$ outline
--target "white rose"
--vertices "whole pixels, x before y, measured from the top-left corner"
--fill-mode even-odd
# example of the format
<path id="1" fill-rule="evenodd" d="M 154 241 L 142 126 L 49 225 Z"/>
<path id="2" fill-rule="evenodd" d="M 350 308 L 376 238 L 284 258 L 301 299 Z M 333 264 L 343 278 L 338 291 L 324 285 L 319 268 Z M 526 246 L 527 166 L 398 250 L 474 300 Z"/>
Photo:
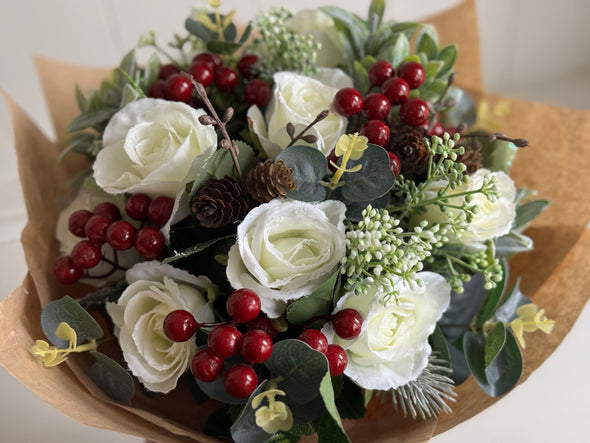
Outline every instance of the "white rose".
<path id="1" fill-rule="evenodd" d="M 416 379 L 427 365 L 431 349 L 427 339 L 434 330 L 437 322 L 449 305 L 451 289 L 444 278 L 437 273 L 423 272 L 418 274 L 425 286 L 412 289 L 400 280 L 397 284 L 399 294 L 397 300 L 392 296 L 389 302 L 381 302 L 382 294 L 377 292 L 375 285 L 369 288 L 368 293 L 360 295 L 349 292 L 338 301 L 335 312 L 348 308 L 355 309 L 364 317 L 360 335 L 354 339 L 342 339 L 334 333 L 331 323 L 327 323 L 322 330 L 330 342 L 342 346 L 347 352 L 349 361 L 344 373 L 363 388 L 382 390 L 394 389 Z"/>
<path id="2" fill-rule="evenodd" d="M 290 72 L 278 72 L 273 77 L 275 83 L 272 98 L 268 105 L 264 116 L 259 108 L 255 105 L 249 108 L 247 115 L 251 122 L 252 128 L 257 135 L 264 150 L 269 158 L 274 159 L 291 141 L 286 129 L 287 123 L 291 122 L 295 127 L 295 134 L 299 134 L 307 126 L 324 110 L 331 109 L 334 96 L 343 85 L 352 85 L 351 80 L 341 70 L 330 70 L 328 75 L 325 71 L 317 75 L 324 79 L 329 78 L 339 86 L 328 85 L 314 78 Z M 341 135 L 346 131 L 347 119 L 331 112 L 328 117 L 313 126 L 305 135 L 315 135 L 318 140 L 314 143 L 307 143 L 299 139 L 296 144 L 307 144 L 315 147 L 327 155 Z"/>
<path id="3" fill-rule="evenodd" d="M 144 193 L 152 196 L 166 196 L 174 199 L 186 183 L 200 168 L 208 156 L 212 154 L 217 142 L 216 133 L 212 126 L 202 125 L 197 119 L 206 113 L 202 110 L 196 110 L 184 103 L 146 98 L 128 104 L 113 116 L 106 127 L 103 137 L 103 148 L 98 154 L 93 166 L 96 183 L 110 194 L 129 193 Z"/>
<path id="4" fill-rule="evenodd" d="M 334 67 L 345 63 L 345 50 L 342 38 L 336 28 L 334 20 L 328 15 L 320 10 L 316 9 L 314 10 L 305 10 L 298 12 L 291 18 L 286 23 L 287 28 L 299 34 L 311 34 L 315 42 L 320 43 L 321 47 L 317 55 L 317 66 Z"/>
<path id="5" fill-rule="evenodd" d="M 454 235 L 450 231 L 447 235 L 450 244 L 461 244 L 478 249 L 478 245 L 485 241 L 507 234 L 510 230 L 515 216 L 515 203 L 516 189 L 513 182 L 509 176 L 503 172 L 492 172 L 486 169 L 478 169 L 467 182 L 447 192 L 447 196 L 480 189 L 484 183 L 494 176 L 496 180 L 495 187 L 501 197 L 490 200 L 482 193 L 475 193 L 469 205 L 476 205 L 480 208 L 464 231 L 460 231 L 460 235 Z M 447 223 L 457 216 L 457 210 L 450 207 L 443 213 L 438 206 L 433 204 L 425 207 L 426 212 L 420 215 L 419 219 L 426 220 L 430 223 Z M 436 197 L 439 190 L 447 186 L 447 181 L 435 181 L 428 187 L 424 199 L 430 199 Z M 450 197 L 448 201 L 449 206 L 460 206 L 466 201 L 464 196 Z"/>
<path id="6" fill-rule="evenodd" d="M 59 243 L 59 247 L 61 255 L 69 255 L 75 245 L 83 239 L 72 234 L 68 226 L 69 219 L 72 213 L 79 210 L 87 210 L 92 212 L 97 205 L 104 202 L 112 203 L 119 208 L 121 214 L 125 214 L 125 200 L 123 196 L 106 194 L 101 188 L 97 186 L 92 177 L 87 177 L 73 201 L 59 214 L 56 226 L 56 238 Z M 113 268 L 111 264 L 101 261 L 98 265 L 86 271 L 91 278 L 82 278 L 82 282 L 95 286 L 102 286 L 111 281 L 120 281 L 124 276 L 124 271 L 116 270 L 112 273 Z M 117 263 L 124 268 L 129 268 L 139 262 L 144 260 L 134 248 L 123 251 L 117 251 Z M 102 256 L 114 262 L 114 251 L 106 242 L 101 248 Z M 138 228 L 139 222 L 128 220 Z M 96 276 L 106 276 L 103 278 L 96 278 Z"/>
<path id="7" fill-rule="evenodd" d="M 271 318 L 279 317 L 285 309 L 287 301 L 307 296 L 328 279 L 336 270 L 345 253 L 345 228 L 343 223 L 346 207 L 342 202 L 330 200 L 317 204 L 279 199 L 275 199 L 252 210 L 238 227 L 237 244 L 230 249 L 227 270 L 227 276 L 230 283 L 235 289 L 248 288 L 256 292 L 260 297 L 263 311 Z"/>
<path id="8" fill-rule="evenodd" d="M 179 309 L 190 311 L 198 322 L 212 322 L 215 317 L 204 296 L 211 281 L 203 276 L 196 277 L 188 272 L 154 261 L 138 263 L 126 273 L 126 278 L 129 285 L 123 293 L 117 303 L 107 303 L 107 311 L 115 325 L 115 334 L 118 338 L 125 359 L 131 372 L 151 391 L 165 393 L 174 389 L 180 376 L 189 368 L 191 360 L 197 349 L 195 341 L 173 342 L 166 337 L 163 331 L 163 321 L 169 312 Z"/>

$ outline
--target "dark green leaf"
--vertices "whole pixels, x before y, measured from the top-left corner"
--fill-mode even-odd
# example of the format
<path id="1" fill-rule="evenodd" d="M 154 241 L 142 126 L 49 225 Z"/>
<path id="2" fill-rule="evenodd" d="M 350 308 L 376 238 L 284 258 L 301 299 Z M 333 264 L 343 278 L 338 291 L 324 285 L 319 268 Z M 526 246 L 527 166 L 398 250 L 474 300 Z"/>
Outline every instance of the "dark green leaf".
<path id="1" fill-rule="evenodd" d="M 259 394 L 265 391 L 267 382 L 263 381 L 249 397 L 240 414 L 233 424 L 230 429 L 232 438 L 236 443 L 264 443 L 269 438 L 271 434 L 267 433 L 260 427 L 256 423 L 255 411 L 252 406 L 252 399 Z"/>
<path id="2" fill-rule="evenodd" d="M 438 51 L 438 38 L 435 29 L 430 25 L 426 25 L 419 34 L 417 38 L 416 45 L 416 52 L 420 52 L 425 53 L 429 60 L 436 58 Z"/>
<path id="3" fill-rule="evenodd" d="M 447 342 L 443 333 L 439 326 L 437 325 L 433 333 L 429 337 L 429 343 L 432 349 L 432 353 L 436 353 L 436 357 L 441 360 L 444 360 L 447 364 L 444 366 L 451 368 L 452 366 L 451 356 Z"/>
<path id="4" fill-rule="evenodd" d="M 41 315 L 41 325 L 44 332 L 48 339 L 58 348 L 67 348 L 70 342 L 58 338 L 55 333 L 56 329 L 61 322 L 65 322 L 77 333 L 77 345 L 82 344 L 87 338 L 93 338 L 97 339 L 103 337 L 103 332 L 100 326 L 88 312 L 78 304 L 75 300 L 68 296 L 66 296 L 48 303 L 43 309 Z"/>
<path id="5" fill-rule="evenodd" d="M 234 53 L 243 46 L 239 43 L 228 41 L 213 40 L 208 42 L 207 42 L 206 46 L 208 51 L 219 54 L 232 54 Z"/>
<path id="6" fill-rule="evenodd" d="M 342 419 L 359 419 L 364 417 L 365 411 L 364 391 L 347 377 L 343 377 L 342 391 L 336 399 L 336 406 Z"/>
<path id="7" fill-rule="evenodd" d="M 441 77 L 450 72 L 453 67 L 457 54 L 457 48 L 455 44 L 451 44 L 441 49 L 438 55 L 438 59 L 443 62 L 443 65 L 439 71 L 437 76 Z"/>
<path id="8" fill-rule="evenodd" d="M 343 201 L 346 205 L 346 218 L 351 221 L 356 222 L 360 221 L 362 218 L 362 212 L 369 205 L 376 209 L 382 209 L 386 207 L 390 200 L 390 194 L 386 193 L 380 197 L 376 199 L 370 201 L 358 202 L 351 202 L 341 196 L 341 192 L 334 192 L 331 197 L 331 198 Z M 335 190 L 340 191 L 340 189 Z"/>
<path id="9" fill-rule="evenodd" d="M 279 432 L 273 435 L 263 443 L 296 443 L 300 440 L 300 436 L 291 432 L 291 429 L 290 432 Z"/>
<path id="10" fill-rule="evenodd" d="M 230 357 L 224 360 L 224 370 L 217 378 L 217 379 L 211 382 L 205 382 L 195 379 L 199 388 L 209 397 L 213 399 L 227 404 L 238 405 L 244 404 L 249 399 L 234 397 L 227 393 L 223 383 L 224 376 L 228 369 L 238 363 L 244 363 L 244 360 L 238 355 L 236 356 Z M 261 375 L 257 369 L 257 374 L 260 381 Z"/>
<path id="11" fill-rule="evenodd" d="M 500 302 L 508 277 L 508 269 L 506 261 L 501 261 L 502 273 L 502 279 L 495 287 L 488 291 L 485 300 L 476 317 L 475 322 L 478 327 L 482 327 L 485 322 L 491 318 Z"/>
<path id="12" fill-rule="evenodd" d="M 292 428 L 288 432 L 296 436 L 303 436 L 314 435 L 316 432 L 316 428 L 313 423 L 307 422 L 309 423 L 298 424 L 294 424 Z"/>
<path id="13" fill-rule="evenodd" d="M 518 150 L 518 148 L 511 142 L 497 139 L 492 142 L 488 141 L 486 137 L 482 137 L 478 139 L 482 145 L 482 155 L 483 159 L 482 166 L 493 171 L 500 171 L 507 172 L 510 168 Z"/>
<path id="14" fill-rule="evenodd" d="M 90 377 L 99 388 L 113 400 L 120 403 L 128 403 L 133 398 L 134 392 L 134 382 L 132 377 L 123 367 L 113 360 L 100 352 L 90 351 L 91 355 L 97 360 L 90 368 Z"/>
<path id="15" fill-rule="evenodd" d="M 85 154 L 90 150 L 92 145 L 98 137 L 94 134 L 88 133 L 78 133 L 73 136 L 64 150 L 60 154 L 60 159 L 64 157 L 67 153 L 71 152 L 75 152 Z"/>
<path id="16" fill-rule="evenodd" d="M 350 441 L 343 428 L 340 416 L 334 400 L 334 393 L 329 372 L 328 371 L 320 383 L 320 393 L 325 405 L 327 412 L 320 419 L 318 426 L 318 442 L 328 442 L 332 443 L 337 442 L 350 442 Z M 325 431 L 327 427 L 330 431 Z"/>
<path id="17" fill-rule="evenodd" d="M 293 178 L 297 186 L 296 191 L 288 191 L 287 196 L 293 199 L 309 202 L 320 201 L 324 199 L 326 194 L 326 189 L 320 182 L 326 173 L 327 169 L 327 161 L 325 156 L 318 150 L 310 146 L 296 145 L 283 150 L 277 157 L 276 161 L 283 159 L 286 165 L 293 169 Z"/>
<path id="18" fill-rule="evenodd" d="M 362 164 L 362 169 L 356 172 L 345 172 L 342 176 L 342 181 L 344 184 L 342 188 L 342 196 L 348 200 L 355 202 L 362 202 L 379 198 L 386 193 L 392 188 L 395 181 L 395 176 L 389 167 L 389 157 L 386 151 L 380 146 L 369 144 L 368 148 L 364 151 L 362 157 L 357 160 L 351 160 L 346 164 L 347 169 L 352 168 L 358 164 Z"/>
<path id="19" fill-rule="evenodd" d="M 87 101 L 84 95 L 77 84 L 76 83 L 75 90 L 75 94 L 78 107 L 81 113 L 82 113 L 86 112 L 87 108 Z"/>
<path id="20" fill-rule="evenodd" d="M 122 293 L 128 285 L 125 281 L 120 281 L 116 285 L 103 287 L 96 290 L 92 292 L 88 293 L 84 296 L 76 300 L 77 303 L 85 307 L 93 305 L 103 305 L 109 302 L 116 302 L 119 298 Z"/>
<path id="21" fill-rule="evenodd" d="M 169 256 L 164 259 L 161 263 L 168 264 L 177 260 L 182 259 L 201 252 L 221 241 L 227 240 L 228 239 L 235 238 L 235 235 L 226 235 L 228 236 L 217 237 L 205 242 L 199 243 L 188 248 L 180 252 L 176 252 L 173 256 Z"/>
<path id="22" fill-rule="evenodd" d="M 249 22 L 240 39 L 238 43 L 243 44 L 247 41 L 251 33 L 252 29 L 252 24 L 253 23 Z"/>
<path id="23" fill-rule="evenodd" d="M 334 288 L 340 273 L 336 271 L 330 278 L 308 296 L 302 298 L 290 304 L 287 310 L 287 319 L 290 323 L 299 324 L 303 324 L 315 316 L 329 314 Z"/>
<path id="24" fill-rule="evenodd" d="M 405 34 L 401 33 L 396 37 L 393 47 L 391 62 L 396 70 L 400 67 L 399 66 L 410 54 L 410 44 L 408 39 Z"/>
<path id="25" fill-rule="evenodd" d="M 113 115 L 118 111 L 118 107 L 107 107 L 105 108 L 97 109 L 97 110 L 84 113 L 78 116 L 72 120 L 67 129 L 68 132 L 74 132 L 95 126 L 101 124 L 108 122 Z"/>
<path id="26" fill-rule="evenodd" d="M 488 382 L 485 373 L 485 336 L 481 333 L 476 333 L 469 331 L 465 333 L 463 340 L 463 350 L 470 370 L 476 380 L 480 386 L 487 386 Z"/>
<path id="27" fill-rule="evenodd" d="M 489 367 L 492 362 L 497 358 L 504 346 L 506 341 L 506 329 L 503 323 L 498 322 L 494 328 L 490 331 L 486 337 L 484 351 L 485 349 L 485 368 Z"/>
<path id="28" fill-rule="evenodd" d="M 531 221 L 535 218 L 546 209 L 550 202 L 547 200 L 533 200 L 520 205 L 516 207 L 516 215 L 513 224 L 512 229 L 519 232 L 525 229 Z"/>
<path id="29" fill-rule="evenodd" d="M 111 107 L 116 108 L 120 107 L 122 86 L 119 86 L 111 82 L 103 81 L 101 84 L 99 92 L 101 101 L 106 107 Z"/>
<path id="30" fill-rule="evenodd" d="M 520 290 L 518 279 L 513 287 L 504 298 L 501 305 L 496 311 L 494 315 L 495 319 L 506 324 L 511 322 L 516 317 L 515 312 L 521 305 L 532 303 Z"/>
<path id="31" fill-rule="evenodd" d="M 220 40 L 219 35 L 216 31 L 210 30 L 197 20 L 189 18 L 185 22 L 185 27 L 188 32 L 198 37 L 206 43 L 213 40 Z M 223 40 L 230 42 L 234 42 L 237 34 L 235 26 L 232 22 L 223 32 Z M 214 24 L 216 20 L 214 14 L 209 14 L 209 17 Z M 224 17 L 222 14 L 222 21 Z"/>
<path id="32" fill-rule="evenodd" d="M 511 333 L 507 330 L 505 345 L 499 354 L 485 370 L 489 386 L 484 387 L 484 391 L 489 395 L 494 397 L 499 396 L 505 393 L 515 386 L 519 379 L 522 373 L 522 366 L 523 364 L 521 352 L 516 341 Z"/>
<path id="33" fill-rule="evenodd" d="M 229 439 L 231 439 L 230 429 L 233 423 L 230 412 L 231 405 L 225 405 L 220 408 L 212 412 L 210 416 L 209 416 L 205 425 L 204 432 L 207 435 L 215 437 L 223 437 Z"/>

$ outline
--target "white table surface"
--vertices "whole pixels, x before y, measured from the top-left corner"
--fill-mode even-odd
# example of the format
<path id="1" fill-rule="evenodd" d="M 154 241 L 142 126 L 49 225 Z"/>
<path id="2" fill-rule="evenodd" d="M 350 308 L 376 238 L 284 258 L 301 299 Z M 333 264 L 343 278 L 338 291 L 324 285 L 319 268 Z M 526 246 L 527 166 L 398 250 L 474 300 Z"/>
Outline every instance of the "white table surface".
<path id="1" fill-rule="evenodd" d="M 5 2 L 0 2 L 0 52 L 2 59 L 0 86 L 21 104 L 46 133 L 51 134 L 49 121 L 31 59 L 33 54 L 40 54 L 71 62 L 99 65 L 113 65 L 136 41 L 139 34 L 151 28 L 157 29 L 162 41 L 181 29 L 183 19 L 193 2 L 185 0 L 175 2 L 155 1 L 128 0 L 118 3 L 114 0 L 95 0 L 83 2 L 69 0 Z M 498 0 L 494 2 L 479 0 L 477 4 L 480 15 L 485 88 L 490 92 L 583 109 L 590 109 L 590 55 L 587 50 L 586 19 L 590 13 L 590 3 L 584 0 L 541 1 L 535 0 Z M 470 442 L 590 442 L 589 411 L 590 385 L 587 381 L 590 358 L 588 339 L 590 335 L 590 308 L 586 306 L 572 330 L 559 347 L 530 378 L 488 409 L 453 429 L 432 439 L 433 443 Z M 64 416 L 30 392 L 4 370 L 0 368 L 0 442 L 138 442 L 139 438 L 91 428 L 77 423 Z M 19 238 L 26 216 L 17 174 L 10 120 L 4 103 L 0 104 L 0 300 L 19 285 L 26 271 Z M 423 0 L 411 2 L 391 1 L 389 15 L 400 19 L 413 19 L 456 3 L 456 0 Z M 263 0 L 223 1 L 228 8 L 240 7 L 239 15 L 244 18 L 259 7 L 285 3 L 295 9 L 315 6 L 315 1 L 284 2 Z M 334 3 L 363 12 L 365 2 L 342 0 Z"/>

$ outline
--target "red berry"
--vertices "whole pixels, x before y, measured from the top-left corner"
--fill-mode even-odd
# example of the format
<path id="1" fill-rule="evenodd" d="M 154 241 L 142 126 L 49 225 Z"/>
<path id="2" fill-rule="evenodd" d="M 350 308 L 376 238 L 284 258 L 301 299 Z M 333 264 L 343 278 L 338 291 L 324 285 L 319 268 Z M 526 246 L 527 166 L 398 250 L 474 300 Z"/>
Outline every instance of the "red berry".
<path id="1" fill-rule="evenodd" d="M 149 86 L 147 95 L 151 98 L 162 99 L 166 99 L 166 81 L 162 79 L 157 80 Z"/>
<path id="2" fill-rule="evenodd" d="M 87 222 L 93 215 L 93 213 L 87 210 L 77 210 L 70 215 L 68 222 L 68 227 L 71 233 L 79 237 L 83 238 L 86 236 L 85 231 L 85 227 Z"/>
<path id="3" fill-rule="evenodd" d="M 254 330 L 258 329 L 263 331 L 267 333 L 274 340 L 278 334 L 278 332 L 273 326 L 271 319 L 263 315 L 260 315 L 253 320 L 247 323 L 246 326 L 248 330 Z"/>
<path id="4" fill-rule="evenodd" d="M 132 247 L 134 242 L 134 237 L 137 231 L 135 227 L 129 222 L 122 220 L 118 220 L 111 224 L 107 230 L 106 235 L 107 241 L 112 248 L 116 250 L 126 250 Z"/>
<path id="5" fill-rule="evenodd" d="M 372 86 L 381 86 L 385 81 L 394 76 L 395 73 L 394 68 L 388 61 L 380 60 L 373 64 L 369 70 L 369 79 Z"/>
<path id="6" fill-rule="evenodd" d="M 252 54 L 246 54 L 238 61 L 237 66 L 238 70 L 243 77 L 250 79 L 256 76 L 256 72 L 252 68 L 259 60 L 259 56 Z"/>
<path id="7" fill-rule="evenodd" d="M 230 92 L 234 90 L 238 83 L 239 78 L 237 73 L 234 69 L 227 67 L 221 67 L 216 70 L 214 75 L 215 83 L 218 89 L 222 91 Z"/>
<path id="8" fill-rule="evenodd" d="M 173 64 L 165 64 L 161 66 L 159 71 L 158 78 L 162 80 L 165 80 L 172 75 L 176 74 L 180 72 L 180 68 L 177 66 Z"/>
<path id="9" fill-rule="evenodd" d="M 71 253 L 71 257 L 74 264 L 80 268 L 85 269 L 89 269 L 94 267 L 99 264 L 102 258 L 102 253 L 99 247 L 87 240 L 82 240 L 74 246 Z"/>
<path id="10" fill-rule="evenodd" d="M 66 284 L 72 284 L 78 281 L 83 275 L 83 271 L 78 267 L 74 264 L 70 256 L 63 256 L 58 258 L 55 262 L 53 266 L 53 274 L 61 283 Z"/>
<path id="11" fill-rule="evenodd" d="M 108 228 L 112 223 L 111 219 L 102 215 L 93 215 L 88 221 L 85 226 L 85 233 L 87 238 L 93 243 L 97 245 L 101 245 L 106 242 L 106 233 Z"/>
<path id="12" fill-rule="evenodd" d="M 337 169 L 332 163 L 336 164 L 337 166 L 338 162 L 338 157 L 337 157 L 335 152 L 335 148 L 333 148 L 329 153 L 327 157 L 328 165 L 328 167 L 331 172 L 335 172 Z"/>
<path id="13" fill-rule="evenodd" d="M 232 357 L 237 352 L 238 344 L 242 334 L 236 327 L 227 324 L 215 327 L 210 333 L 208 337 L 208 347 L 217 355 L 222 358 Z"/>
<path id="14" fill-rule="evenodd" d="M 326 337 L 321 331 L 313 329 L 306 329 L 299 335 L 298 339 L 303 341 L 309 345 L 313 349 L 324 354 L 328 351 L 328 342 Z"/>
<path id="15" fill-rule="evenodd" d="M 255 390 L 258 384 L 258 377 L 255 371 L 249 366 L 245 364 L 237 364 L 227 370 L 224 376 L 224 386 L 227 393 L 236 398 L 246 398 Z"/>
<path id="16" fill-rule="evenodd" d="M 381 91 L 386 97 L 389 101 L 392 106 L 401 104 L 407 100 L 410 92 L 410 88 L 407 82 L 403 79 L 399 77 L 394 77 L 387 80 L 381 87 Z"/>
<path id="17" fill-rule="evenodd" d="M 331 320 L 335 333 L 342 338 L 347 339 L 351 339 L 356 337 L 360 334 L 363 321 L 363 319 L 359 312 L 354 309 L 344 309 L 332 315 Z"/>
<path id="18" fill-rule="evenodd" d="M 364 123 L 360 130 L 360 134 L 368 138 L 369 142 L 383 147 L 388 142 L 390 135 L 390 131 L 389 126 L 380 120 L 369 120 Z"/>
<path id="19" fill-rule="evenodd" d="M 169 100 L 183 102 L 188 103 L 191 98 L 193 90 L 193 85 L 189 79 L 180 74 L 174 74 L 167 78 L 166 83 L 166 90 L 165 88 L 166 98 Z"/>
<path id="20" fill-rule="evenodd" d="M 391 106 L 385 95 L 381 93 L 376 92 L 368 94 L 364 99 L 363 108 L 363 113 L 367 119 L 372 120 L 382 120 L 386 118 L 390 111 Z"/>
<path id="21" fill-rule="evenodd" d="M 125 207 L 126 212 L 129 217 L 135 220 L 142 221 L 146 219 L 147 215 L 148 208 L 151 200 L 147 195 L 143 194 L 133 194 L 127 199 Z"/>
<path id="22" fill-rule="evenodd" d="M 399 158 L 395 153 L 391 152 L 388 151 L 389 161 L 389 165 L 390 169 L 394 174 L 397 178 L 401 172 L 401 162 Z"/>
<path id="23" fill-rule="evenodd" d="M 162 196 L 156 198 L 152 200 L 148 207 L 147 212 L 148 218 L 154 223 L 159 226 L 163 226 L 167 223 L 171 216 L 174 204 L 174 200 L 168 197 Z"/>
<path id="24" fill-rule="evenodd" d="M 415 89 L 419 87 L 423 84 L 425 77 L 425 71 L 421 64 L 414 61 L 404 63 L 398 67 L 398 76 L 404 79 L 409 85 L 410 89 Z"/>
<path id="25" fill-rule="evenodd" d="M 163 324 L 163 330 L 166 336 L 171 340 L 175 342 L 184 342 L 190 339 L 194 334 L 197 328 L 197 324 L 193 315 L 189 312 L 182 309 L 172 311 L 166 315 Z"/>
<path id="26" fill-rule="evenodd" d="M 163 237 L 159 230 L 151 227 L 145 227 L 137 231 L 134 242 L 135 248 L 140 255 L 148 259 L 156 258 L 163 249 L 165 245 Z"/>
<path id="27" fill-rule="evenodd" d="M 220 57 L 216 54 L 205 52 L 202 53 L 198 54 L 193 58 L 192 63 L 195 64 L 199 63 L 202 64 L 206 64 L 213 72 L 222 65 L 222 61 Z"/>
<path id="28" fill-rule="evenodd" d="M 363 99 L 360 92 L 354 88 L 348 87 L 339 90 L 334 97 L 333 104 L 334 110 L 340 115 L 347 117 L 355 115 L 362 111 L 363 107 Z"/>
<path id="29" fill-rule="evenodd" d="M 336 376 L 342 374 L 346 368 L 348 363 L 348 357 L 346 352 L 340 345 L 330 344 L 327 351 L 326 356 L 328 360 L 329 366 L 330 376 Z"/>
<path id="30" fill-rule="evenodd" d="M 244 94 L 246 102 L 250 105 L 256 105 L 262 107 L 268 103 L 272 95 L 272 91 L 270 85 L 263 80 L 259 79 L 253 79 L 246 84 L 244 90 Z"/>
<path id="31" fill-rule="evenodd" d="M 198 350 L 193 357 L 191 363 L 191 371 L 194 377 L 203 382 L 212 382 L 220 375 L 223 369 L 223 360 L 218 356 L 209 348 Z"/>
<path id="32" fill-rule="evenodd" d="M 445 127 L 440 123 L 436 123 L 428 132 L 429 135 L 435 135 L 441 137 L 443 136 L 445 131 Z M 423 124 L 427 127 L 424 129 L 428 129 L 429 123 L 428 125 L 428 121 Z"/>
<path id="33" fill-rule="evenodd" d="M 213 71 L 207 64 L 201 63 L 193 63 L 190 67 L 188 71 L 189 74 L 192 75 L 195 81 L 201 84 L 205 87 L 207 87 L 213 83 L 214 78 Z"/>
<path id="34" fill-rule="evenodd" d="M 273 348 L 273 342 L 271 337 L 265 332 L 259 329 L 246 332 L 241 338 L 238 345 L 241 356 L 248 362 L 252 364 L 263 363 L 271 356 Z"/>
<path id="35" fill-rule="evenodd" d="M 426 103 L 422 99 L 416 98 L 410 98 L 400 106 L 400 117 L 403 122 L 408 125 L 416 127 L 421 125 L 427 120 L 429 113 L 428 107 Z"/>
<path id="36" fill-rule="evenodd" d="M 121 217 L 120 211 L 118 207 L 112 203 L 108 202 L 103 202 L 96 206 L 93 211 L 93 215 L 101 215 L 106 217 L 113 221 L 119 220 Z"/>
<path id="37" fill-rule="evenodd" d="M 226 302 L 226 308 L 231 318 L 238 323 L 245 323 L 255 319 L 260 312 L 261 304 L 259 296 L 253 291 L 246 288 L 242 288 L 231 293 Z"/>

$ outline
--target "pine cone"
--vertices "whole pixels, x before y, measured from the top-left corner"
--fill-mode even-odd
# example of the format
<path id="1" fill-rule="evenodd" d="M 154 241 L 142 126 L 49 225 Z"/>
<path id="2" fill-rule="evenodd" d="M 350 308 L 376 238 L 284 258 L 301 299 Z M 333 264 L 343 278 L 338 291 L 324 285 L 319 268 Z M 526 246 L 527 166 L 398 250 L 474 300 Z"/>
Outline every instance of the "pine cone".
<path id="1" fill-rule="evenodd" d="M 406 177 L 410 177 L 419 176 L 425 174 L 428 165 L 429 155 L 428 149 L 423 145 L 423 138 L 428 133 L 423 127 L 410 127 L 408 126 L 403 128 L 397 133 L 392 136 L 386 147 L 387 150 L 396 154 L 400 160 L 401 164 L 401 173 Z"/>
<path id="2" fill-rule="evenodd" d="M 193 198 L 191 205 L 192 214 L 195 216 L 202 226 L 209 228 L 218 228 L 241 219 L 247 212 L 251 208 L 248 197 L 236 181 L 232 176 L 226 176 L 221 179 L 210 179 L 201 186 Z"/>
<path id="3" fill-rule="evenodd" d="M 246 179 L 246 187 L 248 191 L 255 200 L 261 203 L 266 203 L 277 197 L 285 197 L 288 190 L 294 190 L 296 185 L 293 179 L 293 170 L 285 164 L 282 159 L 275 162 L 270 160 L 260 163 L 250 171 Z"/>
<path id="4" fill-rule="evenodd" d="M 483 159 L 481 149 L 482 151 L 482 145 L 477 140 L 473 140 L 473 142 L 468 145 L 464 145 L 465 150 L 464 154 L 458 156 L 456 162 L 459 162 L 465 164 L 467 168 L 465 174 L 471 175 L 481 168 Z"/>

